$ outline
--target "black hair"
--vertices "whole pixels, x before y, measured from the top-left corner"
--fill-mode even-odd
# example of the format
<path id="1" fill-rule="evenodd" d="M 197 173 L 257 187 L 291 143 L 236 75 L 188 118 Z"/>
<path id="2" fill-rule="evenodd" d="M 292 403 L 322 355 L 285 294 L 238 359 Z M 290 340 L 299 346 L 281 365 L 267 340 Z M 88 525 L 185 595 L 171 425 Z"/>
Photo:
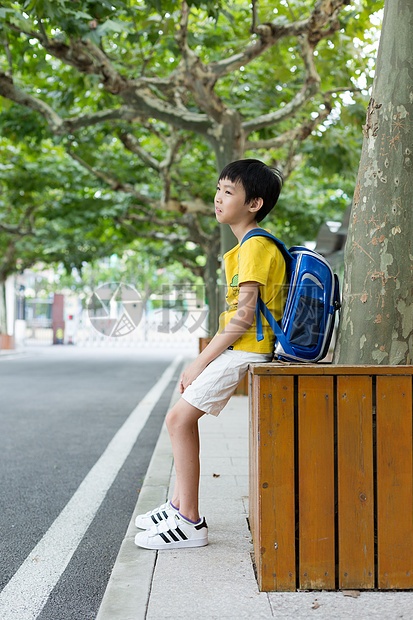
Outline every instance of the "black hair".
<path id="1" fill-rule="evenodd" d="M 261 222 L 276 204 L 283 185 L 283 175 L 279 169 L 270 167 L 258 160 L 254 159 L 236 160 L 224 167 L 219 177 L 219 181 L 227 179 L 233 183 L 240 182 L 245 190 L 246 198 L 246 204 L 256 198 L 262 198 L 264 203 L 256 215 L 256 221 Z"/>

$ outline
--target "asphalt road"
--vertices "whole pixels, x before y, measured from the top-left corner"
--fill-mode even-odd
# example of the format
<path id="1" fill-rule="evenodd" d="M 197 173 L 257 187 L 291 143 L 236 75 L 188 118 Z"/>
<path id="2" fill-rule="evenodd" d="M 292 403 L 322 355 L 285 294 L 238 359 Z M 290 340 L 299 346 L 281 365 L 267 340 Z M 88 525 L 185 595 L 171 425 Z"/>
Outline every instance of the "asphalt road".
<path id="1" fill-rule="evenodd" d="M 171 352 L 151 353 L 118 349 L 77 349 L 73 347 L 42 347 L 26 354 L 0 359 L 0 481 L 0 589 L 5 587 L 61 513 L 131 413 L 170 365 L 175 354 Z M 181 366 L 179 365 L 165 386 L 130 452 L 105 495 L 94 517 L 38 616 L 39 620 L 95 619 L 112 568 L 132 514 Z"/>

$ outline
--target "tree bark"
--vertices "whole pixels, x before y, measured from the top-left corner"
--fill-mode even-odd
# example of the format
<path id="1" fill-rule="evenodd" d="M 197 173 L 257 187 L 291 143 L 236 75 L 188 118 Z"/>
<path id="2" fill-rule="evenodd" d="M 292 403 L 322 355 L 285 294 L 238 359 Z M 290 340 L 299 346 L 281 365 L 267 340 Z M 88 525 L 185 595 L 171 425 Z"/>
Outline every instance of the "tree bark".
<path id="1" fill-rule="evenodd" d="M 412 278 L 413 256 L 413 213 L 412 206 L 413 184 L 413 147 L 411 136 L 413 125 L 413 4 L 408 0 L 386 0 L 382 32 L 371 99 L 367 111 L 366 124 L 363 128 L 364 139 L 345 252 L 345 271 L 343 297 L 343 308 L 334 362 L 356 364 L 411 364 L 413 357 L 413 293 Z"/>
<path id="2" fill-rule="evenodd" d="M 0 334 L 7 334 L 7 315 L 6 300 L 5 285 L 5 281 L 1 280 L 0 283 Z"/>
<path id="3" fill-rule="evenodd" d="M 207 137 L 215 151 L 216 159 L 217 174 L 219 175 L 224 167 L 233 161 L 243 158 L 245 149 L 245 140 L 241 117 L 236 111 L 227 109 L 221 120 L 221 123 L 216 125 L 208 133 Z M 228 251 L 237 244 L 237 239 L 227 224 L 221 227 L 221 253 L 223 254 Z"/>
<path id="4" fill-rule="evenodd" d="M 208 132 L 208 139 L 214 149 L 216 157 L 217 177 L 225 166 L 233 161 L 243 158 L 245 149 L 245 135 L 242 126 L 242 120 L 239 114 L 232 110 L 227 110 L 221 121 L 221 123 Z M 209 303 L 209 323 L 208 321 L 209 335 L 212 337 L 217 330 L 219 315 L 225 309 L 226 299 L 226 285 L 224 268 L 224 264 L 222 260 L 221 269 L 221 280 L 223 285 L 218 288 L 216 282 L 214 287 L 216 296 L 212 305 L 212 281 L 207 287 L 207 296 Z M 220 226 L 220 252 L 221 256 L 234 247 L 238 242 L 229 225 L 225 224 Z M 210 248 L 207 251 L 207 263 L 212 265 L 216 264 L 219 269 L 220 262 L 217 251 Z M 211 252 L 216 252 L 215 262 Z M 215 267 L 215 279 L 218 270 Z"/>
<path id="5" fill-rule="evenodd" d="M 207 253 L 207 261 L 204 270 L 204 280 L 208 310 L 208 328 L 209 336 L 213 336 L 217 330 L 219 322 L 219 316 L 222 309 L 219 303 L 221 297 L 219 293 L 218 286 L 217 276 L 220 266 L 219 255 L 215 252 L 211 251 Z"/>

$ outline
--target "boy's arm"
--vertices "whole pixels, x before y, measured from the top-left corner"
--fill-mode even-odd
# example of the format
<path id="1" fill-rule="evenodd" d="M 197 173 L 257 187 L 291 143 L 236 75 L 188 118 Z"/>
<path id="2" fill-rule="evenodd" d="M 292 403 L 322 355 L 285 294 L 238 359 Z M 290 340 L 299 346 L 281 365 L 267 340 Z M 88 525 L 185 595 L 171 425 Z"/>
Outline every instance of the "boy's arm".
<path id="1" fill-rule="evenodd" d="M 186 389 L 205 368 L 207 365 L 236 341 L 241 336 L 246 332 L 253 323 L 258 294 L 260 286 L 258 282 L 245 282 L 240 285 L 239 299 L 237 310 L 234 316 L 220 333 L 217 333 L 208 345 L 196 359 L 196 360 L 189 365 L 181 375 L 180 388 L 181 394 Z"/>

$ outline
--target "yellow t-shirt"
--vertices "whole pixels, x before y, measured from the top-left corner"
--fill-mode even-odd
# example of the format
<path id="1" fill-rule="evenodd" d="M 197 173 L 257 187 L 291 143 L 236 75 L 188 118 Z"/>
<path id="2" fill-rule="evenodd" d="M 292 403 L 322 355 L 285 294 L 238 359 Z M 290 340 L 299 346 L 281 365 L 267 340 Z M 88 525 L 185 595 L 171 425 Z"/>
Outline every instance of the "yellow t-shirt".
<path id="1" fill-rule="evenodd" d="M 219 326 L 220 332 L 234 316 L 236 312 L 239 299 L 239 284 L 250 281 L 260 283 L 260 295 L 277 322 L 282 318 L 287 292 L 286 281 L 287 283 L 285 261 L 280 251 L 272 240 L 264 237 L 259 236 L 248 239 L 241 247 L 239 243 L 224 255 L 226 280 L 228 289 L 226 300 L 229 307 L 220 317 Z M 264 340 L 257 342 L 256 322 L 255 317 L 252 325 L 233 345 L 233 349 L 261 353 L 272 353 L 276 336 L 263 316 L 262 318 Z"/>

